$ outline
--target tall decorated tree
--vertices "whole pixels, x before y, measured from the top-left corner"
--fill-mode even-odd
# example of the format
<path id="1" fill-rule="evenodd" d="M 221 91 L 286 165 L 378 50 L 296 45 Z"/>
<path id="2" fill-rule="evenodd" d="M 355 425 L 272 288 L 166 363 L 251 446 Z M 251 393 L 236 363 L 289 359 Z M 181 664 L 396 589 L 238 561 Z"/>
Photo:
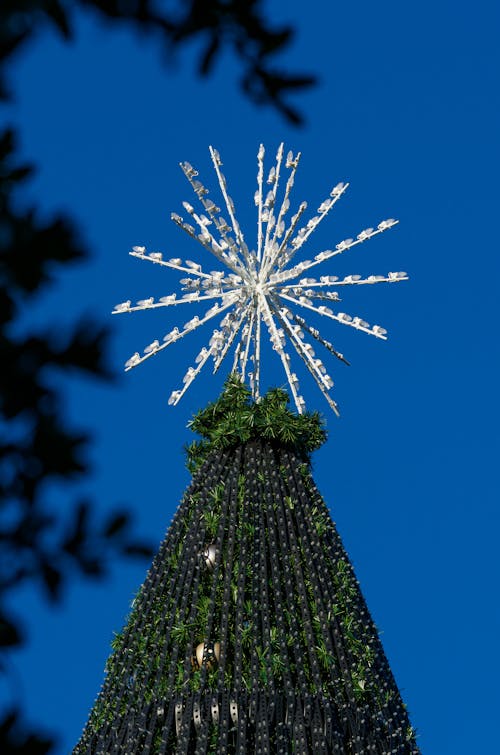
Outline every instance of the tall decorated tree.
<path id="1" fill-rule="evenodd" d="M 338 408 L 330 393 L 333 383 L 307 337 L 344 362 L 344 356 L 296 311 L 308 310 L 383 339 L 387 331 L 325 305 L 337 306 L 341 286 L 403 281 L 407 274 L 310 278 L 301 276 L 311 268 L 393 226 L 397 221 L 387 219 L 305 262 L 292 259 L 348 186 L 338 183 L 313 217 L 304 224 L 305 202 L 287 224 L 285 220 L 300 154 L 285 157 L 281 144 L 264 190 L 264 148 L 259 148 L 256 202 L 258 214 L 257 249 L 249 250 L 237 221 L 217 150 L 210 151 L 230 220 L 226 221 L 189 163 L 180 164 L 204 208 L 201 215 L 188 202 L 183 204 L 197 228 L 174 214 L 173 220 L 221 262 L 224 269 L 207 273 L 195 262 L 169 259 L 135 246 L 132 255 L 189 274 L 181 282 L 185 294 L 119 304 L 115 313 L 211 300 L 209 309 L 131 357 L 125 368 L 134 367 L 224 312 L 224 316 L 186 375 L 182 389 L 173 391 L 169 403 L 177 403 L 211 357 L 217 370 L 228 353 L 233 352 L 233 366 L 221 397 L 196 415 L 191 427 L 201 437 L 187 449 L 192 480 L 137 598 L 123 632 L 114 641 L 104 684 L 74 753 L 170 753 L 196 755 L 223 753 L 289 753 L 406 754 L 419 752 L 406 710 L 345 550 L 310 472 L 310 455 L 326 438 L 318 413 L 307 413 L 288 350 L 291 344 L 334 411 Z M 283 365 L 296 411 L 290 410 L 288 393 L 281 389 L 260 392 L 261 335 L 266 332 Z M 276 200 L 282 168 L 289 171 L 280 203 Z"/>

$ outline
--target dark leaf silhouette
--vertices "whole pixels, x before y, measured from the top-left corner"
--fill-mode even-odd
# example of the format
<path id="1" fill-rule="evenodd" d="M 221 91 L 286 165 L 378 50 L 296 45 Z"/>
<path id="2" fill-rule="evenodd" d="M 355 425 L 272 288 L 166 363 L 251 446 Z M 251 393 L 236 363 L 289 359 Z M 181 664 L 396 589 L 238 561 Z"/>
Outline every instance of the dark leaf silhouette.
<path id="1" fill-rule="evenodd" d="M 0 720 L 0 752 L 6 755 L 44 755 L 49 752 L 53 744 L 52 740 L 38 733 L 27 732 L 24 726 L 21 726 L 21 720 L 20 711 L 13 709 L 8 711 Z"/>
<path id="2" fill-rule="evenodd" d="M 188 40 L 195 39 L 200 41 L 202 51 L 199 58 L 198 69 L 202 75 L 207 75 L 212 69 L 218 54 L 225 48 L 233 49 L 242 66 L 241 84 L 244 90 L 256 103 L 273 105 L 292 123 L 300 123 L 301 115 L 282 101 L 288 87 L 283 85 L 282 78 L 269 66 L 269 58 L 290 45 L 294 30 L 289 26 L 273 29 L 264 18 L 262 0 L 182 0 L 165 10 L 164 5 L 151 0 L 80 0 L 73 5 L 96 11 L 107 21 L 127 23 L 142 33 L 149 33 L 171 54 Z M 0 13 L 0 63 L 30 39 L 44 19 L 68 39 L 72 37 L 71 18 L 66 5 L 56 0 L 33 0 L 27 5 L 16 0 L 4 0 Z M 296 75 L 297 88 L 306 88 L 314 83 L 314 77 Z M 0 94 L 7 95 L 7 86 L 0 71 Z M 268 98 L 253 95 L 259 90 L 268 91 Z M 252 79 L 252 87 L 245 84 Z"/>
<path id="3" fill-rule="evenodd" d="M 119 513 L 115 513 L 109 520 L 104 529 L 104 533 L 103 533 L 105 537 L 115 537 L 123 533 L 128 527 L 130 518 L 128 512 L 123 512 Z"/>
<path id="4" fill-rule="evenodd" d="M 84 259 L 86 254 L 78 233 L 68 219 L 41 220 L 35 209 L 19 210 L 14 200 L 15 193 L 31 172 L 31 167 L 17 164 L 15 134 L 11 128 L 0 133 L 0 364 L 0 420 L 7 431 L 0 437 L 0 514 L 6 508 L 8 516 L 0 519 L 0 651 L 23 644 L 24 638 L 18 621 L 7 616 L 4 606 L 8 593 L 27 581 L 43 587 L 43 593 L 52 603 L 60 600 L 73 573 L 99 578 L 106 573 L 112 556 L 143 556 L 147 550 L 143 543 L 119 527 L 123 512 L 115 512 L 105 526 L 90 514 L 94 507 L 89 501 L 69 507 L 65 522 L 48 512 L 46 493 L 48 487 L 54 480 L 67 481 L 89 472 L 86 455 L 89 438 L 86 433 L 68 426 L 58 385 L 61 375 L 69 370 L 99 378 L 111 377 L 104 360 L 107 332 L 102 326 L 84 319 L 61 334 L 59 327 L 48 331 L 19 334 L 11 327 L 33 296 L 54 280 L 57 267 Z M 50 741 L 34 734 L 23 734 L 24 727 L 17 719 L 6 716 L 0 739 L 0 752 L 47 752 Z M 0 665 L 0 674 L 7 674 L 8 665 Z M 116 522 L 110 529 L 109 521 Z"/>
<path id="5" fill-rule="evenodd" d="M 71 38 L 72 34 L 67 15 L 65 10 L 59 0 L 47 0 L 46 5 L 46 11 L 48 16 L 54 23 L 63 36 L 68 39 Z"/>
<path id="6" fill-rule="evenodd" d="M 0 648 L 10 647 L 19 645 L 21 643 L 22 639 L 19 629 L 15 623 L 2 612 L 0 612 Z M 4 672 L 4 669 L 0 667 L 0 672 Z"/>
<path id="7" fill-rule="evenodd" d="M 219 37 L 215 34 L 209 42 L 201 58 L 200 62 L 199 71 L 201 75 L 205 76 L 211 71 L 215 61 L 216 54 L 219 50 L 220 42 Z"/>
<path id="8" fill-rule="evenodd" d="M 55 601 L 60 598 L 61 574 L 49 561 L 43 561 L 41 564 L 41 571 L 46 591 L 50 600 Z"/>

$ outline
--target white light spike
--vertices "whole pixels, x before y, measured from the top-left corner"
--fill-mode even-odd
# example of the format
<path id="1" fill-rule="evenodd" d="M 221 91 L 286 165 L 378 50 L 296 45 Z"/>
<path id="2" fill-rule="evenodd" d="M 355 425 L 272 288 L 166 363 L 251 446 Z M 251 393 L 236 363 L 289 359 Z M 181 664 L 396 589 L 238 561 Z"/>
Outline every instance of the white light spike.
<path id="1" fill-rule="evenodd" d="M 255 399 L 258 399 L 260 395 L 260 384 L 261 362 L 260 358 L 261 342 L 261 326 L 262 316 L 260 303 L 257 299 L 255 317 L 254 348 L 253 363 L 254 361 L 253 379 L 254 395 Z"/>
<path id="2" fill-rule="evenodd" d="M 278 353 L 282 362 L 297 410 L 300 415 L 304 412 L 304 406 L 303 401 L 298 400 L 301 398 L 298 393 L 298 380 L 292 380 L 292 374 L 289 365 L 289 361 L 281 344 L 281 340 L 278 335 L 276 325 L 273 318 L 268 301 L 264 296 L 261 296 L 262 318 L 268 329 L 273 346 Z"/>
<path id="3" fill-rule="evenodd" d="M 318 210 L 319 215 L 314 217 L 302 228 L 298 231 L 295 237 L 291 240 L 291 244 L 296 252 L 306 241 L 347 189 L 349 185 L 348 183 L 338 183 L 332 190 L 329 198 L 322 202 Z"/>
<path id="4" fill-rule="evenodd" d="M 184 294 L 183 298 L 178 300 L 175 293 L 161 297 L 159 301 L 154 301 L 152 297 L 148 299 L 138 301 L 135 305 L 126 307 L 127 302 L 117 305 L 111 314 L 119 314 L 127 312 L 132 312 L 186 304 L 196 302 L 216 299 L 220 299 L 224 300 L 230 292 L 220 292 L 201 295 L 197 293 Z"/>
<path id="5" fill-rule="evenodd" d="M 281 276 L 281 281 L 290 280 L 317 265 L 349 249 L 362 243 L 368 239 L 373 237 L 391 228 L 399 222 L 395 220 L 384 221 L 368 236 L 354 239 L 350 238 L 345 239 L 337 244 L 335 250 L 329 250 L 322 253 L 321 259 L 316 258 L 310 261 L 299 263 L 292 268 L 284 272 Z"/>
<path id="6" fill-rule="evenodd" d="M 269 253 L 264 272 L 264 277 L 272 270 L 278 259 L 283 252 L 289 239 L 293 233 L 295 228 L 298 223 L 300 218 L 307 206 L 303 202 L 303 209 L 296 217 L 295 224 L 293 221 L 281 244 L 278 244 L 278 239 L 282 237 L 285 229 L 284 219 L 290 206 L 289 196 L 294 183 L 295 175 L 300 159 L 301 154 L 300 151 L 294 159 L 293 154 L 289 151 L 286 161 L 286 167 L 292 169 L 286 184 L 285 192 L 274 230 L 273 235 L 269 245 Z"/>
<path id="7" fill-rule="evenodd" d="M 226 234 L 232 230 L 219 216 L 220 210 L 211 199 L 208 198 L 209 191 L 199 184 L 201 183 L 193 178 L 199 174 L 189 163 L 181 162 L 180 166 L 198 197 L 204 208 L 208 213 L 210 218 L 221 235 L 221 239 L 225 242 L 227 248 L 237 257 L 238 255 L 238 249 L 231 237 Z M 245 269 L 243 266 L 239 272 L 244 278 L 245 274 Z"/>
<path id="8" fill-rule="evenodd" d="M 226 204 L 233 228 L 241 250 L 247 250 L 247 247 L 239 225 L 236 219 L 234 204 L 227 192 L 225 178 L 220 169 L 222 162 L 219 154 L 217 150 L 210 146 L 209 149 L 222 193 Z"/>
<path id="9" fill-rule="evenodd" d="M 386 335 L 387 331 L 379 326 L 372 327 L 367 323 L 358 317 L 354 317 L 342 312 L 335 314 L 328 308 L 324 306 L 317 307 L 308 301 L 303 297 L 297 299 L 288 295 L 282 295 L 281 298 L 317 313 L 366 333 L 387 341 Z"/>
<path id="10" fill-rule="evenodd" d="M 296 314 L 292 314 L 292 320 L 305 330 L 316 340 L 338 359 L 349 366 L 349 362 L 345 358 L 342 353 L 338 352 L 329 341 L 323 338 L 317 329 L 314 328 L 307 323 L 305 319 Z"/>
<path id="11" fill-rule="evenodd" d="M 304 201 L 300 204 L 297 212 L 291 219 L 290 225 L 286 232 L 275 256 L 275 260 L 277 263 L 277 269 L 280 270 L 288 263 L 295 253 L 295 249 L 293 248 L 288 249 L 288 243 L 294 232 L 302 216 L 307 208 L 307 202 Z"/>
<path id="12" fill-rule="evenodd" d="M 146 255 L 145 253 L 145 247 L 133 247 L 133 249 L 129 254 L 137 258 L 146 260 L 175 270 L 181 272 L 188 272 L 199 276 L 200 277 L 211 277 L 202 271 L 200 265 L 200 270 L 196 272 L 187 266 L 183 266 L 181 258 L 173 258 L 167 261 L 159 258 L 155 252 Z M 136 251 L 138 249 L 144 250 L 141 252 Z"/>
<path id="13" fill-rule="evenodd" d="M 236 309 L 230 323 L 223 328 L 223 333 L 225 342 L 216 359 L 214 357 L 214 374 L 217 372 L 222 362 L 231 346 L 245 319 L 248 315 L 249 307 L 246 302 Z"/>
<path id="14" fill-rule="evenodd" d="M 262 267 L 265 271 L 267 267 L 268 260 L 272 253 L 272 245 L 270 244 L 271 232 L 275 229 L 276 223 L 274 212 L 274 208 L 276 200 L 276 195 L 278 188 L 284 148 L 284 144 L 282 142 L 277 150 L 276 159 L 276 165 L 271 170 L 267 181 L 272 187 L 266 199 L 266 204 L 268 204 L 268 217 L 266 226 L 266 230 L 264 246 L 264 252 L 262 262 Z"/>
<path id="15" fill-rule="evenodd" d="M 169 398 L 168 403 L 175 406 L 177 404 L 198 375 L 212 353 L 213 349 L 212 347 L 209 348 L 203 347 L 199 353 L 195 360 L 197 364 L 196 368 L 190 367 L 183 379 L 183 389 L 173 391 Z"/>
<path id="16" fill-rule="evenodd" d="M 197 318 L 197 324 L 195 325 L 190 324 L 187 328 L 185 327 L 181 330 L 175 329 L 176 332 L 169 334 L 171 337 L 166 336 L 163 340 L 163 344 L 159 346 L 156 350 L 150 353 L 145 353 L 142 357 L 136 358 L 137 354 L 133 355 L 126 363 L 125 368 L 125 372 L 137 366 L 155 354 L 161 351 L 182 338 L 189 332 L 204 324 L 224 310 L 234 305 L 235 301 L 231 300 L 216 311 L 209 310 L 201 319 Z"/>
<path id="17" fill-rule="evenodd" d="M 241 356 L 239 360 L 239 371 L 242 379 L 244 382 L 246 375 L 246 370 L 254 329 L 254 325 L 256 314 L 254 309 L 252 307 L 250 314 L 250 320 L 246 327 L 248 331 L 243 333 L 244 339 L 244 346 L 241 350 Z M 233 372 L 235 371 L 236 365 L 234 366 Z"/>
<path id="18" fill-rule="evenodd" d="M 242 274 L 238 267 L 239 261 L 234 253 L 233 259 L 229 256 L 213 238 L 205 227 L 203 233 L 197 234 L 194 228 L 188 224 L 184 222 L 183 218 L 176 213 L 171 213 L 171 218 L 175 224 L 183 230 L 192 238 L 198 241 L 204 248 L 210 252 L 221 262 L 229 267 L 235 274 Z"/>
<path id="19" fill-rule="evenodd" d="M 299 334 L 291 325 L 288 319 L 277 306 L 273 306 L 273 310 L 282 323 L 297 353 L 314 379 L 320 390 L 326 399 L 331 408 L 339 415 L 338 408 L 335 401 L 331 397 L 328 392 L 333 385 L 333 382 L 326 372 L 321 361 L 313 358 L 314 352 L 310 346 L 301 339 Z"/>
<path id="20" fill-rule="evenodd" d="M 258 163 L 257 184 L 258 188 L 255 196 L 255 200 L 258 211 L 257 249 L 257 259 L 259 263 L 261 261 L 262 253 L 263 232 L 262 223 L 263 199 L 263 180 L 264 168 L 263 161 L 265 153 L 264 145 L 261 144 L 257 155 Z"/>

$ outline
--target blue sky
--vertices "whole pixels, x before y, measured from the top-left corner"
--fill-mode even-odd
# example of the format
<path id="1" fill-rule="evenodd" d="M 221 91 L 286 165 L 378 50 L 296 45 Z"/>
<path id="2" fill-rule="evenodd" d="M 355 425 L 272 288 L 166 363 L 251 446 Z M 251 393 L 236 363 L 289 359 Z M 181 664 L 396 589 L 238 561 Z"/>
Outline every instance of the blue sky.
<path id="1" fill-rule="evenodd" d="M 92 15 L 79 20 L 76 42 L 69 47 L 47 32 L 18 59 L 12 71 L 18 100 L 3 113 L 21 126 L 23 156 L 38 163 L 39 171 L 28 191 L 48 214 L 63 208 L 73 215 L 93 252 L 92 260 L 65 273 L 26 315 L 26 323 L 50 323 L 62 329 L 82 313 L 93 313 L 113 328 L 109 361 L 118 378 L 114 386 L 73 379 L 66 386 L 67 416 L 94 433 L 92 476 L 72 488 L 47 491 L 55 510 L 63 511 L 79 492 L 97 498 L 103 511 L 121 502 L 132 507 L 140 534 L 159 544 L 188 480 L 181 448 L 191 437 L 186 425 L 193 413 L 218 395 L 223 377 L 199 379 L 176 409 L 166 404 L 204 340 L 195 335 L 125 376 L 120 370 L 128 356 L 179 323 L 184 314 L 165 310 L 110 317 L 114 304 L 174 291 L 178 276 L 128 257 L 131 245 L 142 244 L 174 256 L 202 260 L 207 253 L 178 230 L 168 218 L 193 196 L 177 164 L 186 159 L 199 168 L 202 180 L 216 191 L 207 145 L 218 147 L 247 240 L 255 233 L 255 154 L 262 140 L 272 155 L 280 141 L 303 155 L 294 190 L 295 203 L 305 198 L 314 209 L 338 181 L 350 181 L 349 190 L 304 250 L 304 258 L 388 217 L 400 218 L 400 225 L 321 271 L 330 274 L 410 272 L 409 283 L 346 292 L 346 310 L 387 327 L 390 338 L 385 343 L 326 321 L 321 327 L 352 364 L 331 366 L 342 417 L 336 420 L 313 385 L 302 385 L 308 406 L 326 413 L 330 439 L 314 458 L 314 474 L 344 540 L 426 755 L 464 755 L 493 751 L 498 695 L 497 533 L 499 524 L 497 467 L 499 450 L 497 296 L 499 273 L 496 221 L 498 198 L 498 9 L 492 2 L 421 4 L 309 1 L 308 4 L 268 2 L 271 18 L 299 26 L 295 42 L 282 58 L 283 67 L 320 74 L 320 85 L 294 100 L 308 118 L 304 129 L 291 128 L 271 109 L 258 109 L 244 98 L 237 87 L 239 63 L 226 54 L 209 80 L 195 77 L 194 46 L 183 49 L 174 67 L 165 68 L 155 41 L 99 26 Z M 115 563 L 106 582 L 75 582 L 60 608 L 48 609 L 36 593 L 25 591 L 13 608 L 27 619 L 31 643 L 14 658 L 31 718 L 59 736 L 58 755 L 68 752 L 77 739 L 99 688 L 113 630 L 119 630 L 132 598 L 144 577 L 147 564 Z M 284 385 L 280 364 L 268 362 L 266 384 Z"/>

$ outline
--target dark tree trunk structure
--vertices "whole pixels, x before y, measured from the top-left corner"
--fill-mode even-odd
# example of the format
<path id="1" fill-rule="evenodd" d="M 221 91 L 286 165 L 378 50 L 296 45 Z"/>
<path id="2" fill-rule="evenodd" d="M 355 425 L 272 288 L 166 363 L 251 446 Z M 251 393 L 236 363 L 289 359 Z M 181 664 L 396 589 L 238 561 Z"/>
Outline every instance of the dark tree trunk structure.
<path id="1" fill-rule="evenodd" d="M 226 449 L 212 447 L 197 470 L 140 591 L 124 631 L 114 642 L 114 652 L 108 661 L 106 679 L 75 754 L 141 753 L 197 755 L 223 753 L 300 754 L 341 753 L 414 754 L 419 752 L 410 722 L 349 560 L 328 511 L 312 479 L 307 454 L 290 444 L 264 438 L 256 430 L 250 439 Z"/>

